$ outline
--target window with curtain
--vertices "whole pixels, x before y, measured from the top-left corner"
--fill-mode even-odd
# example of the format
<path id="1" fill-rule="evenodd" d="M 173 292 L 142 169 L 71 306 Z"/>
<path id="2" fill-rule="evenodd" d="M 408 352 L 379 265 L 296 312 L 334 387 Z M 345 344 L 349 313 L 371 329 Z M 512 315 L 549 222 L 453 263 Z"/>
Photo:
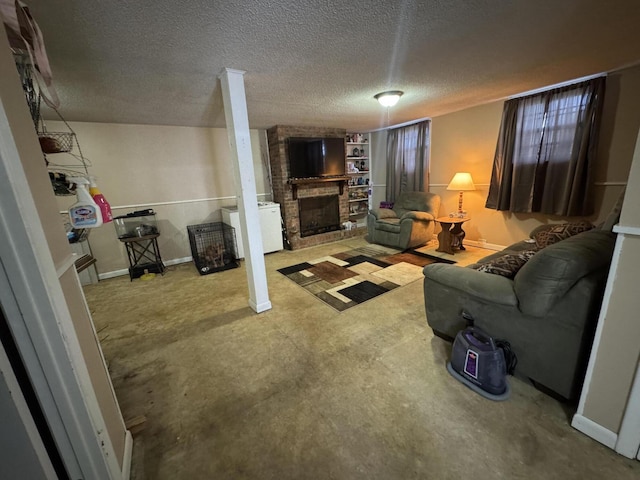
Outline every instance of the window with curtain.
<path id="1" fill-rule="evenodd" d="M 430 129 L 430 119 L 413 125 L 391 129 L 387 133 L 387 163 L 386 186 L 386 201 L 394 202 L 400 193 L 408 191 L 425 191 L 425 184 L 428 188 Z"/>
<path id="2" fill-rule="evenodd" d="M 586 215 L 593 213 L 590 191 L 592 171 L 596 157 L 597 141 L 605 87 L 605 76 L 505 102 L 486 207 L 499 210 L 530 213 L 535 212 L 565 216 Z"/>

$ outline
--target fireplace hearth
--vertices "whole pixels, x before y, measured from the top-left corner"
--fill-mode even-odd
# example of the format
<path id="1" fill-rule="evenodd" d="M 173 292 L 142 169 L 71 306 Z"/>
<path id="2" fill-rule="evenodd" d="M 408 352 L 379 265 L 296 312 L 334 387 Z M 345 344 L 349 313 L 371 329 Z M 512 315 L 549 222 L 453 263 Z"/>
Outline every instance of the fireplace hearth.
<path id="1" fill-rule="evenodd" d="M 325 195 L 321 196 L 302 198 L 298 199 L 299 206 L 300 236 L 305 237 L 327 232 L 335 231 L 340 229 L 339 195 Z"/>

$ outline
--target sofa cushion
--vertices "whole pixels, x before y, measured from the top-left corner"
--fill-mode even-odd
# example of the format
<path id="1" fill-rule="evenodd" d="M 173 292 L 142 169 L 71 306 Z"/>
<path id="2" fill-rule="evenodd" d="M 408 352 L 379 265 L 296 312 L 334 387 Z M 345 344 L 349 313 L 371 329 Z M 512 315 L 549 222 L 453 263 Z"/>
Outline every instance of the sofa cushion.
<path id="1" fill-rule="evenodd" d="M 484 263 L 476 264 L 470 267 L 482 272 L 499 275 L 512 279 L 525 264 L 536 252 L 535 250 L 526 250 L 518 253 L 508 253 Z"/>
<path id="2" fill-rule="evenodd" d="M 395 212 L 393 210 L 385 208 L 380 208 L 377 212 L 378 219 L 396 218 L 397 216 Z"/>
<path id="3" fill-rule="evenodd" d="M 400 233 L 400 218 L 386 218 L 376 221 L 376 229 L 383 231 L 395 233 Z"/>
<path id="4" fill-rule="evenodd" d="M 578 234 L 589 230 L 593 228 L 593 225 L 587 221 L 578 221 L 569 223 L 540 226 L 532 232 L 532 238 L 535 240 L 536 248 L 541 249 L 565 239 Z"/>

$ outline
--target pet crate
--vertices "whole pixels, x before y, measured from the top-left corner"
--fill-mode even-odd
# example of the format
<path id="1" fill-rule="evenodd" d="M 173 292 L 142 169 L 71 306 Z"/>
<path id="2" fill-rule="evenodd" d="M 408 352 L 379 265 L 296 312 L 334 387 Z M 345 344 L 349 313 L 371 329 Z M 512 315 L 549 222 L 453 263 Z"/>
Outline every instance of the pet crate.
<path id="1" fill-rule="evenodd" d="M 187 226 L 193 261 L 199 273 L 203 275 L 238 267 L 239 263 L 237 259 L 237 247 L 234 228 L 221 222 Z"/>

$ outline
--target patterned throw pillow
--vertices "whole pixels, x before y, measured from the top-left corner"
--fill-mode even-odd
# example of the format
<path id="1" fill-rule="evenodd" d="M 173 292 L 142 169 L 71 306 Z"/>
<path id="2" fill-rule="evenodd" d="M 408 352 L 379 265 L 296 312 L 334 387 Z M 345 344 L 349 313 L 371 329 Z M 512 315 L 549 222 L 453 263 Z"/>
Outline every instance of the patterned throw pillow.
<path id="1" fill-rule="evenodd" d="M 587 231 L 593 228 L 593 225 L 587 221 L 576 222 L 549 226 L 549 228 L 538 231 L 534 236 L 535 243 L 538 250 L 577 234 Z"/>
<path id="2" fill-rule="evenodd" d="M 520 252 L 516 254 L 506 254 L 494 259 L 489 262 L 477 265 L 473 267 L 478 271 L 488 273 L 500 275 L 509 278 L 514 278 L 517 273 L 536 252 L 535 250 L 529 250 Z"/>

